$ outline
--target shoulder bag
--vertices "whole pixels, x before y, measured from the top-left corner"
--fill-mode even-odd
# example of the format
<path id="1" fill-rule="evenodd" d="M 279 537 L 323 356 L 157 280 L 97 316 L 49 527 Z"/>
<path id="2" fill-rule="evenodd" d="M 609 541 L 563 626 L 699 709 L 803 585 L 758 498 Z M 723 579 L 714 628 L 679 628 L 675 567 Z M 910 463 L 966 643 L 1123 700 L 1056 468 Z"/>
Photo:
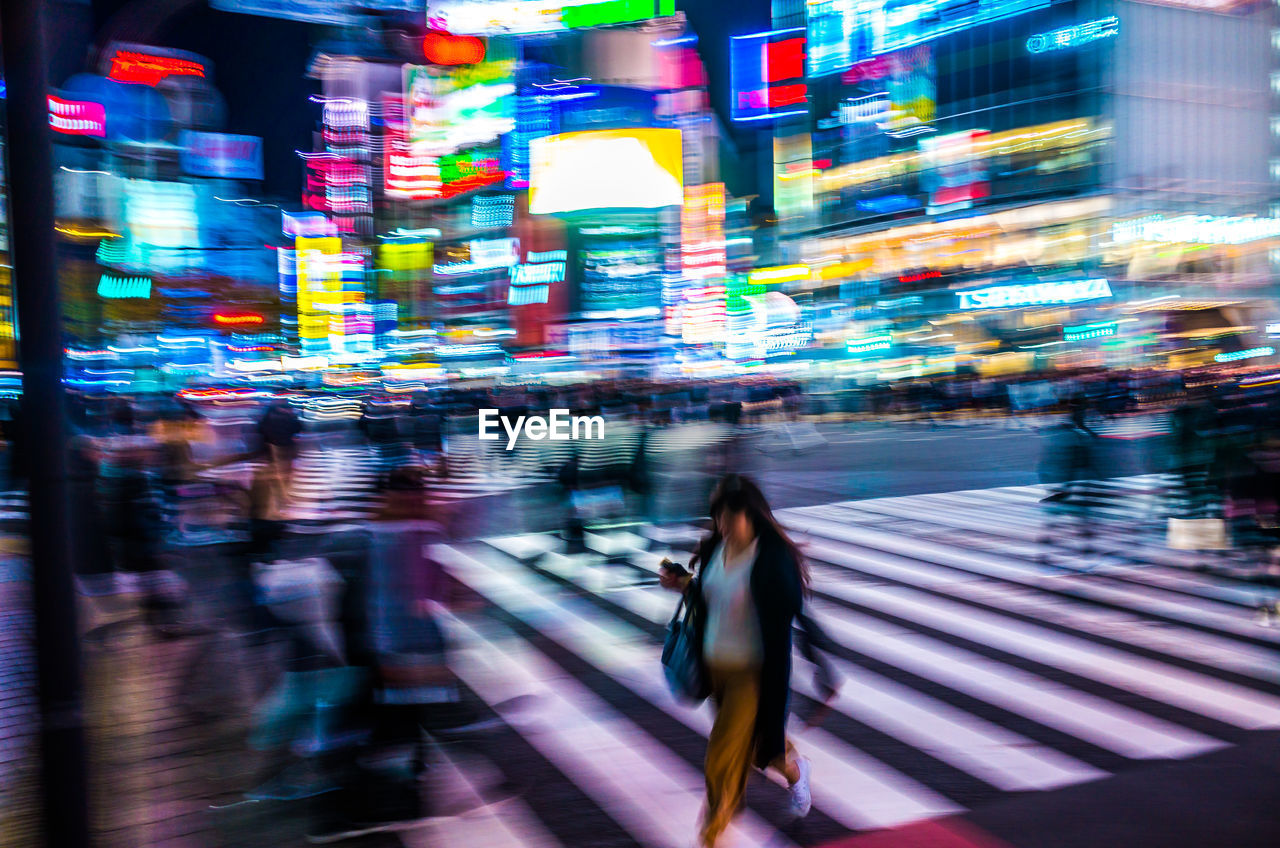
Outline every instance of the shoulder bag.
<path id="1" fill-rule="evenodd" d="M 690 603 L 687 595 L 682 597 L 669 624 L 661 658 L 668 686 L 677 699 L 692 703 L 700 703 L 710 695 L 710 684 L 703 661 L 702 646 L 704 631 L 703 617 L 698 613 L 697 605 Z"/>

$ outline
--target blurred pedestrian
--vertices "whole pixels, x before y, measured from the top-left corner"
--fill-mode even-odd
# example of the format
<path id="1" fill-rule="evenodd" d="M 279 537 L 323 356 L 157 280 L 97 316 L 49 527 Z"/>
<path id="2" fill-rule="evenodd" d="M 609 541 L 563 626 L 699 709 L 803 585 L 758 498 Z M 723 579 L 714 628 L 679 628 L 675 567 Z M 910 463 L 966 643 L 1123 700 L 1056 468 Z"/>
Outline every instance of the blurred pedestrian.
<path id="1" fill-rule="evenodd" d="M 349 726 L 365 741 L 338 758 L 341 764 L 336 773 L 340 791 L 307 835 L 315 843 L 353 837 L 374 830 L 400 829 L 422 820 L 426 810 L 420 782 L 426 768 L 425 730 L 431 730 L 442 712 L 451 712 L 459 702 L 459 689 L 446 661 L 445 635 L 437 619 L 445 598 L 444 568 L 430 556 L 431 545 L 444 540 L 443 529 L 431 519 L 424 469 L 403 465 L 387 474 L 383 506 L 367 527 L 368 545 L 362 568 L 344 574 L 347 588 L 347 650 L 349 663 L 369 669 L 360 691 L 351 702 Z"/>
<path id="2" fill-rule="evenodd" d="M 716 710 L 705 761 L 706 798 L 699 843 L 706 848 L 714 846 L 742 804 L 750 768 L 774 768 L 785 777 L 790 788 L 790 811 L 800 818 L 810 810 L 809 762 L 798 755 L 786 736 L 790 684 L 793 622 L 802 615 L 808 575 L 802 554 L 775 519 L 761 489 L 745 476 L 730 474 L 721 481 L 712 495 L 713 532 L 701 542 L 690 565 L 704 564 L 695 576 L 672 564 L 665 564 L 660 577 L 663 587 L 683 591 L 705 625 L 702 653 Z"/>
<path id="3" fill-rule="evenodd" d="M 293 468 L 297 453 L 296 439 L 303 428 L 297 414 L 286 398 L 276 398 L 269 404 L 258 425 L 258 432 L 264 446 L 281 503 L 286 502 L 291 489 Z"/>
<path id="4" fill-rule="evenodd" d="M 1055 536 L 1065 527 L 1068 539 L 1078 536 L 1082 543 L 1079 554 L 1091 554 L 1094 531 L 1091 520 L 1095 493 L 1091 491 L 1091 481 L 1097 478 L 1095 461 L 1097 435 L 1087 424 L 1087 406 L 1078 395 L 1069 403 L 1069 415 L 1066 421 L 1046 429 L 1039 470 L 1041 482 L 1048 485 L 1050 492 L 1041 502 L 1046 512 L 1046 521 L 1039 540 L 1041 545 L 1056 543 Z M 1047 558 L 1043 551 L 1038 557 L 1043 563 Z"/>

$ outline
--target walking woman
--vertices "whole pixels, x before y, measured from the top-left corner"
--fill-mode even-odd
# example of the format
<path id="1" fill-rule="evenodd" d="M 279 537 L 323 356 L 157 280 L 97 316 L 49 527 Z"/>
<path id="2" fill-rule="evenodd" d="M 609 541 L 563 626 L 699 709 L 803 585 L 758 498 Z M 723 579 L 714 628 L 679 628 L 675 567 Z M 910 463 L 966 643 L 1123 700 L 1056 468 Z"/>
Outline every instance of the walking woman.
<path id="1" fill-rule="evenodd" d="M 663 587 L 684 592 L 704 623 L 703 657 L 717 711 L 705 761 L 706 800 L 701 831 L 701 846 L 712 848 L 742 804 L 750 768 L 774 768 L 784 775 L 790 787 L 791 812 L 804 817 L 810 809 L 809 762 L 796 754 L 785 733 L 789 706 L 793 621 L 801 616 L 808 577 L 802 554 L 776 521 L 759 487 L 745 476 L 730 474 L 719 483 L 711 499 L 712 532 L 700 545 L 690 565 L 703 564 L 695 577 L 674 564 L 664 567 L 660 577 Z"/>

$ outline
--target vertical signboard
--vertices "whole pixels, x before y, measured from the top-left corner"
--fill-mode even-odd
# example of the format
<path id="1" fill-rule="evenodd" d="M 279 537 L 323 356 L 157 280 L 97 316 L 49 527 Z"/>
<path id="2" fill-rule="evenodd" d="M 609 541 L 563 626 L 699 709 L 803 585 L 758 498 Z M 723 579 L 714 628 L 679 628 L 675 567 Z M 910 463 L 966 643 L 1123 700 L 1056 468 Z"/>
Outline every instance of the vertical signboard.
<path id="1" fill-rule="evenodd" d="M 734 121 L 752 121 L 807 114 L 808 91 L 805 79 L 805 28 L 794 28 L 732 37 L 730 54 L 732 95 L 732 116 Z"/>

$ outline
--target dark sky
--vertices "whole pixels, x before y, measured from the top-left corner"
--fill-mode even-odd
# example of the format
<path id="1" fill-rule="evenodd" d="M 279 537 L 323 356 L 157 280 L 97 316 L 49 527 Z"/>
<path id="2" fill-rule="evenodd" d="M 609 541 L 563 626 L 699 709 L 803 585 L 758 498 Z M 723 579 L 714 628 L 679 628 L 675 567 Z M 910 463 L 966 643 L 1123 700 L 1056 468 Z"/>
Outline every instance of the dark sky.
<path id="1" fill-rule="evenodd" d="M 91 9 L 74 2 L 54 3 L 50 12 L 51 44 L 55 52 L 53 84 L 84 68 L 84 45 L 109 30 L 120 33 L 117 38 L 193 51 L 209 58 L 214 66 L 214 82 L 229 106 L 226 131 L 264 137 L 265 194 L 297 202 L 302 171 L 294 149 L 309 149 L 317 113 L 307 96 L 318 90 L 316 83 L 303 77 L 319 28 L 298 22 L 212 10 L 204 0 L 93 0 Z M 713 105 L 748 160 L 755 145 L 754 133 L 735 131 L 728 119 L 728 37 L 769 28 L 769 0 L 676 0 L 700 38 L 698 48 L 707 67 Z M 731 180 L 731 188 L 741 193 L 750 192 L 754 165 L 725 162 L 727 172 L 741 172 L 741 178 Z"/>

